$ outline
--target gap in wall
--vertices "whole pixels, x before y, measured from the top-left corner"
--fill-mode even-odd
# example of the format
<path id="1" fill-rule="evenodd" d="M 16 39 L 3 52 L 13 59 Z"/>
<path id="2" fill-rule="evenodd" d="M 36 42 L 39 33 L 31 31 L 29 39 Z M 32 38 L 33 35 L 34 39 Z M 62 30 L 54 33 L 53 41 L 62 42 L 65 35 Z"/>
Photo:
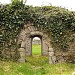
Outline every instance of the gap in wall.
<path id="1" fill-rule="evenodd" d="M 41 39 L 38 37 L 33 37 L 32 42 L 32 55 L 41 55 Z"/>

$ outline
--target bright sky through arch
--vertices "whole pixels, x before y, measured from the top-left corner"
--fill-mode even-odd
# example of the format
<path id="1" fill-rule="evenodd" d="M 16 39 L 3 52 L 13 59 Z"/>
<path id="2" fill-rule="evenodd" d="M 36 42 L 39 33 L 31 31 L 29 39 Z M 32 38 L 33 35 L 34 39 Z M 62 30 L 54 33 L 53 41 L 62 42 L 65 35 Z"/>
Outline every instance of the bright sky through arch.
<path id="1" fill-rule="evenodd" d="M 52 4 L 54 6 L 59 6 L 67 8 L 67 9 L 75 11 L 75 0 L 27 0 L 26 4 L 29 5 L 37 6 L 46 5 Z M 3 4 L 10 3 L 12 1 L 10 0 L 0 0 L 1 3 Z"/>

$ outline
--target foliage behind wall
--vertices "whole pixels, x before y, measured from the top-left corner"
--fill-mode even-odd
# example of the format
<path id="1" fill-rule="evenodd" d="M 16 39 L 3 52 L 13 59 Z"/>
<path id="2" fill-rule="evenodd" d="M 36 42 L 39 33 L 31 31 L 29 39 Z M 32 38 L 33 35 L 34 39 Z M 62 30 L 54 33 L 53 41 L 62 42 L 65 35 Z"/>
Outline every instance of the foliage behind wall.
<path id="1" fill-rule="evenodd" d="M 52 36 L 52 43 L 54 47 L 58 47 L 60 50 L 64 50 L 64 51 L 68 50 L 69 46 L 68 47 L 68 43 L 67 39 L 68 41 L 70 36 L 72 33 L 75 33 L 75 16 L 74 12 L 69 11 L 66 9 L 58 7 L 50 6 L 36 7 L 28 6 L 22 3 L 24 2 L 21 1 L 16 1 L 18 2 L 13 2 L 10 4 L 4 5 L 0 5 L 0 56 L 2 60 L 3 56 L 4 58 L 3 53 L 5 50 L 9 50 L 10 51 L 15 50 L 17 54 L 17 40 L 19 32 L 23 29 L 23 26 L 29 22 L 33 23 L 35 27 L 41 28 L 45 31 L 50 35 Z"/>

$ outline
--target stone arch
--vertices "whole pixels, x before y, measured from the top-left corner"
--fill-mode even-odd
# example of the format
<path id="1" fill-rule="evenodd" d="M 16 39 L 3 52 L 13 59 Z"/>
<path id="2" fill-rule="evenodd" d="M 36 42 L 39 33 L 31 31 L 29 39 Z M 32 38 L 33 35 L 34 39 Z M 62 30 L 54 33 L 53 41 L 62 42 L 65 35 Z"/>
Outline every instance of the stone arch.
<path id="1" fill-rule="evenodd" d="M 50 43 L 50 39 L 47 34 L 48 33 L 44 32 L 41 28 L 40 30 L 36 28 L 33 24 L 29 23 L 28 24 L 24 26 L 24 28 L 19 35 L 18 42 L 18 44 L 22 45 L 19 47 L 24 49 L 23 50 L 19 50 L 20 54 L 20 57 L 21 55 L 22 57 L 21 52 L 23 55 L 24 53 L 23 58 L 21 57 L 21 62 L 25 55 L 27 56 L 28 55 L 32 55 L 32 46 L 31 48 L 32 44 L 32 41 L 33 37 L 38 36 L 41 40 L 42 44 L 41 42 L 42 46 L 42 50 L 41 53 L 42 51 L 41 55 L 46 56 L 48 55 L 48 52 L 50 48 L 52 48 L 51 44 Z M 24 51 L 24 52 L 23 53 L 23 51 Z"/>

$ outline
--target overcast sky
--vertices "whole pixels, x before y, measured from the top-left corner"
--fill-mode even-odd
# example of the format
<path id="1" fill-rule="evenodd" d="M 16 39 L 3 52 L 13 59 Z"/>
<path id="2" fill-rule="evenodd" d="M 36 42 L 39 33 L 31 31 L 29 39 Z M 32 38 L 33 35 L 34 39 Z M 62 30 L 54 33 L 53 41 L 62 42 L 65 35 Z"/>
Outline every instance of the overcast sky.
<path id="1" fill-rule="evenodd" d="M 44 5 L 48 5 L 52 4 L 54 6 L 59 6 L 67 8 L 67 9 L 75 11 L 75 0 L 27 0 L 26 4 L 28 5 L 39 6 Z M 1 3 L 3 4 L 10 3 L 11 0 L 0 0 Z"/>

